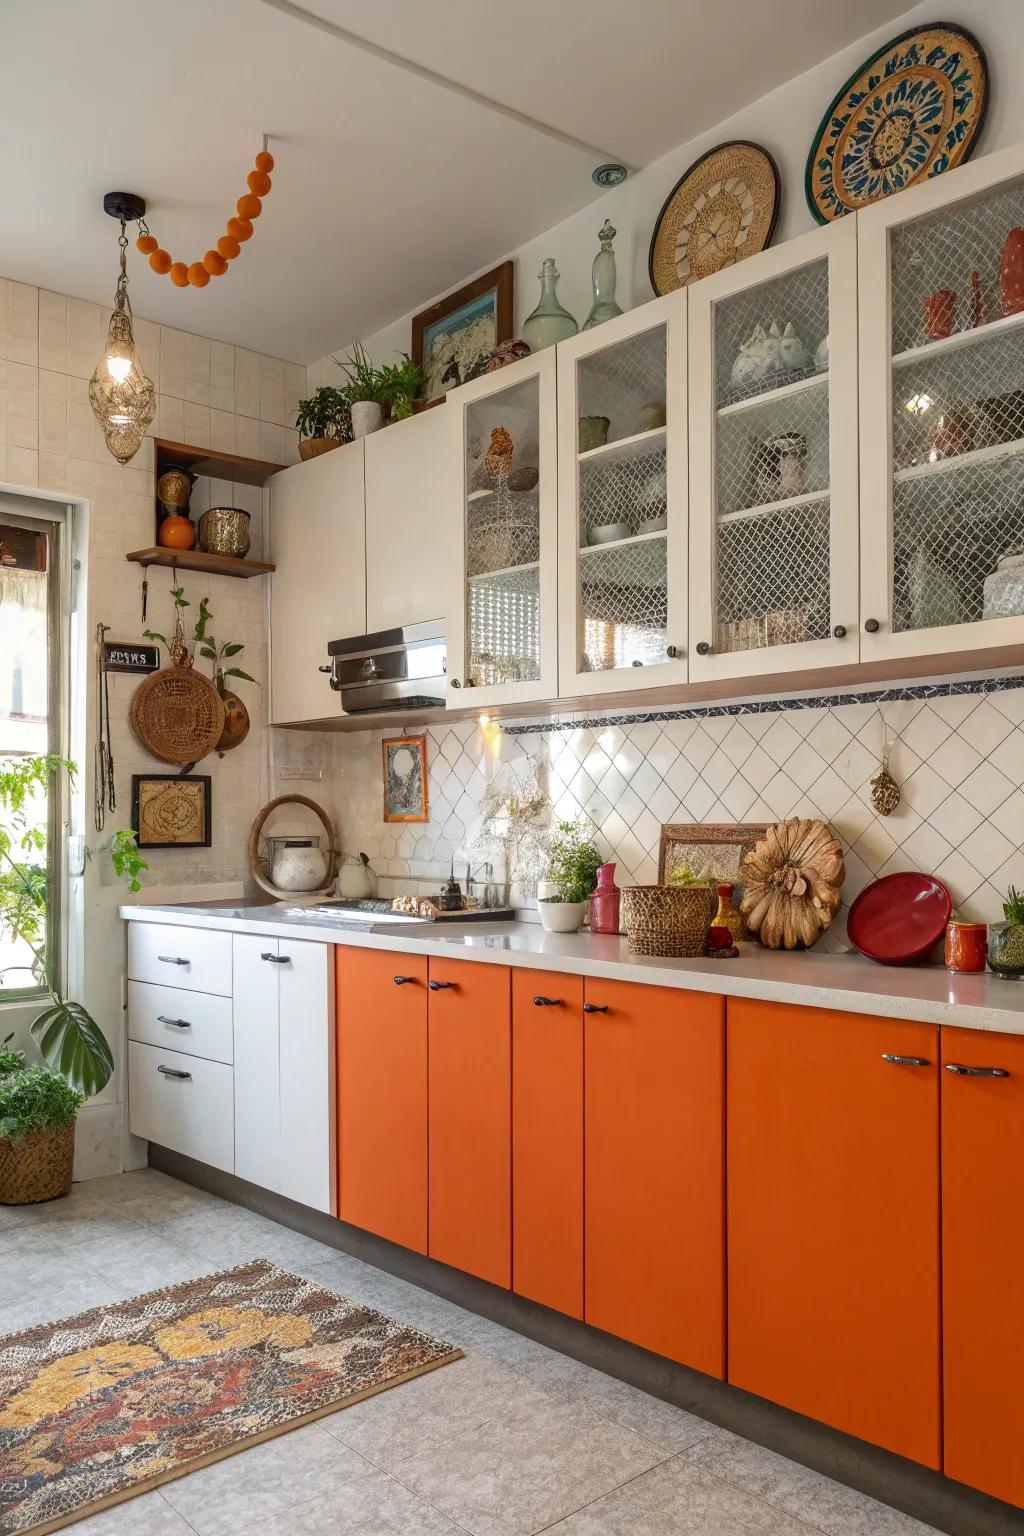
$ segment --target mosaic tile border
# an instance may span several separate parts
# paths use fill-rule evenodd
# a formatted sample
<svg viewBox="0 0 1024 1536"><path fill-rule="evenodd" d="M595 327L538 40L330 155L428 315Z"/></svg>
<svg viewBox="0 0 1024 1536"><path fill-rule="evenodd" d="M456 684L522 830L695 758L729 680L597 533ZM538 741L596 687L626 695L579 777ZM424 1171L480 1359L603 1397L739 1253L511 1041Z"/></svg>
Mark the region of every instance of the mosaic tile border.
<svg viewBox="0 0 1024 1536"><path fill-rule="evenodd" d="M570 719L501 724L504 734L515 737L543 733L615 726L629 726L678 720L697 720L727 716L737 717L802 709L824 709L856 704L917 701L961 695L980 694L1024 688L1024 675L1015 675L891 687L873 690L808 696L802 695L719 705L670 708L656 711L626 712L618 714L575 715Z"/></svg>

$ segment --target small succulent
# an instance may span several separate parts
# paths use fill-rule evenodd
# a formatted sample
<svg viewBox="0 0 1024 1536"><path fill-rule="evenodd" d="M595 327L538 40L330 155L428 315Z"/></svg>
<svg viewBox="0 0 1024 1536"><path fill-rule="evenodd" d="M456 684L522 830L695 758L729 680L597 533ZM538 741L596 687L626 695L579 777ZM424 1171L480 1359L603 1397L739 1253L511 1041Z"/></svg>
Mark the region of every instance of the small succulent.
<svg viewBox="0 0 1024 1536"><path fill-rule="evenodd" d="M1024 926L1024 895L1011 885L1007 891L1003 907L1004 917L1006 921L1015 925Z"/></svg>

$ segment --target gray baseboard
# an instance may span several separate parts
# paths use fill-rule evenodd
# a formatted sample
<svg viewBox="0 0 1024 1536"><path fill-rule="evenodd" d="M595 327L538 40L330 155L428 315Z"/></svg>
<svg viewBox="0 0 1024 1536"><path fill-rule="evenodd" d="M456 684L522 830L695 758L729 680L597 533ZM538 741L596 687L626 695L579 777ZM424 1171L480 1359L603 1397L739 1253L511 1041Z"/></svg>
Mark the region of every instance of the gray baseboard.
<svg viewBox="0 0 1024 1536"><path fill-rule="evenodd" d="M619 1339L490 1284L164 1148L150 1144L150 1165L259 1213L455 1303L869 1495L952 1536L1023 1536L1024 1512L928 1469Z"/></svg>

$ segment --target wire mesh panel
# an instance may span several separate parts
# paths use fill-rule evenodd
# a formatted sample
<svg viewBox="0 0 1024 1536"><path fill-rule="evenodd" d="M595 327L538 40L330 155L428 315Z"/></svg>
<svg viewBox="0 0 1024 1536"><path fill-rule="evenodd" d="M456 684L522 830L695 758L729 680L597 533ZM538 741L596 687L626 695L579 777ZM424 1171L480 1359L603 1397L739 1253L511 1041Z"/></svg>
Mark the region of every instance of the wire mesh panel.
<svg viewBox="0 0 1024 1536"><path fill-rule="evenodd" d="M475 686L534 681L540 678L540 617L539 566L470 579L468 583L467 641L468 675Z"/></svg>
<svg viewBox="0 0 1024 1536"><path fill-rule="evenodd" d="M811 384L783 397L758 400L739 409L719 411L716 423L716 455L715 464L716 504L719 515L783 502L812 493L828 492L830 477L829 442L829 401L827 379L815 379Z"/></svg>
<svg viewBox="0 0 1024 1536"><path fill-rule="evenodd" d="M986 338L983 329L963 343L894 367L892 399L892 441L894 470L1016 442L1024 443L1024 325L1020 329Z"/></svg>
<svg viewBox="0 0 1024 1536"><path fill-rule="evenodd" d="M579 561L579 633L581 671L593 672L666 662L667 612L667 541L664 534L631 543L581 553Z"/></svg>
<svg viewBox="0 0 1024 1536"><path fill-rule="evenodd" d="M667 516L666 450L662 445L653 452L622 452L621 456L605 455L580 463L579 488L579 532L581 545L596 544L611 538L620 538L659 530L650 526L654 522L664 529Z"/></svg>
<svg viewBox="0 0 1024 1536"><path fill-rule="evenodd" d="M717 405L723 406L754 397L827 369L829 316L828 299L828 260L824 258L729 297L715 305L715 368Z"/></svg>
<svg viewBox="0 0 1024 1536"><path fill-rule="evenodd" d="M998 274L1004 245L1011 229L1024 225L1024 182L958 202L893 230L890 238L892 351L898 353L1000 317Z"/></svg>
<svg viewBox="0 0 1024 1536"><path fill-rule="evenodd" d="M665 325L660 325L628 339L603 348L580 359L577 365L577 402L580 417L608 418L607 442L615 442L665 423L667 342Z"/></svg>
<svg viewBox="0 0 1024 1536"><path fill-rule="evenodd" d="M1000 560L1024 549L1024 454L1007 453L1000 457L948 467L895 482L893 505L893 629L901 631L965 623L1024 611L1024 587L1018 582L1013 606L1007 607L1000 595L1004 583L997 571Z"/></svg>
<svg viewBox="0 0 1024 1536"><path fill-rule="evenodd" d="M830 503L826 496L794 509L719 522L717 540L717 633L713 641L718 652L732 652L827 638L830 626Z"/></svg>

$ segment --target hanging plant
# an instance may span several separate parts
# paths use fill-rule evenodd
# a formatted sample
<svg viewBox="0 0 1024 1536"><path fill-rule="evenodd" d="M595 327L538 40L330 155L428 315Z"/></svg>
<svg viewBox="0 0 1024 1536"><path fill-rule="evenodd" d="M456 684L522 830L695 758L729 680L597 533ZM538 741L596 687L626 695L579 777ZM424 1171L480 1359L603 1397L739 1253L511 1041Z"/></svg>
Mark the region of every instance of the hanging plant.
<svg viewBox="0 0 1024 1536"><path fill-rule="evenodd" d="M225 234L218 239L216 247L208 250L201 260L192 262L175 261L150 232L144 218L138 220L140 233L136 243L137 249L148 258L150 267L159 275L168 275L175 286L204 288L213 277L226 274L230 262L239 256L242 244L253 236L253 224L262 211L262 200L271 190L271 172L275 166L274 156L267 151L264 135L264 148L255 158L254 168L247 177L248 192L242 195L236 203L236 215L228 219Z"/></svg>
<svg viewBox="0 0 1024 1536"><path fill-rule="evenodd" d="M230 678L256 684L256 680L236 665L225 666L225 662L238 656L245 646L236 642L219 643L209 631L209 625L212 619L208 597L202 597L194 634L198 654L214 663L214 683L223 703L225 716L224 729L216 745L219 756L240 745L249 733L250 719L246 705L226 684L225 679Z"/></svg>

